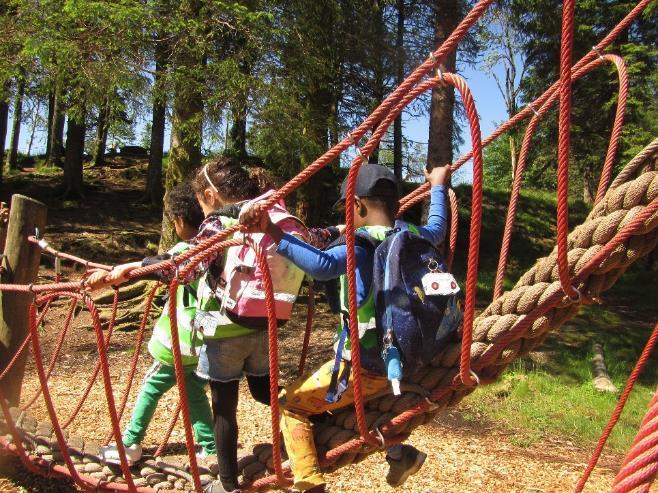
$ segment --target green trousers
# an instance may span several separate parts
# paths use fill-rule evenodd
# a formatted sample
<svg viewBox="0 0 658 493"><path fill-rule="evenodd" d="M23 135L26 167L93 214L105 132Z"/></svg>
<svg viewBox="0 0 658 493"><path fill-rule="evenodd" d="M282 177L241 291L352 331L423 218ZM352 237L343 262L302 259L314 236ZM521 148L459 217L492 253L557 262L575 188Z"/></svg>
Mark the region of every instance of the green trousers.
<svg viewBox="0 0 658 493"><path fill-rule="evenodd" d="M141 443L156 409L159 400L163 394L176 385L176 380L174 367L156 361L146 374L143 384L133 411L131 419L123 436L123 443L127 446ZM216 450L212 425L212 414L205 391L206 381L200 378L194 373L196 366L185 366L185 383L191 420L196 442L209 454L215 454Z"/></svg>

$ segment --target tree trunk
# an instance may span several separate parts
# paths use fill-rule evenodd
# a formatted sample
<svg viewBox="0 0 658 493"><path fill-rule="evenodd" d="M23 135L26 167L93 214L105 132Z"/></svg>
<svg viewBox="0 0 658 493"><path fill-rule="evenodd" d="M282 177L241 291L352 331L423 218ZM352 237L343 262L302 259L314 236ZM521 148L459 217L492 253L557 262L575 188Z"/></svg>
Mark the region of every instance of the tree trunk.
<svg viewBox="0 0 658 493"><path fill-rule="evenodd" d="M596 193L596 186L594 178L594 171L590 165L585 165L585 169L583 171L583 201L587 204L592 204L594 200Z"/></svg>
<svg viewBox="0 0 658 493"><path fill-rule="evenodd" d="M58 86L53 92L52 101L52 109L49 109L49 121L48 149L46 161L49 165L62 166L62 159L64 152L64 136L65 114L63 100L63 90Z"/></svg>
<svg viewBox="0 0 658 493"><path fill-rule="evenodd" d="M3 175L5 146L8 123L9 104L8 100L5 96L0 102L0 184L2 181ZM7 96L8 87L5 87L5 92L4 90L3 95Z"/></svg>
<svg viewBox="0 0 658 493"><path fill-rule="evenodd" d="M84 197L83 182L83 166L85 135L86 130L84 108L80 115L69 115L67 131L63 178L64 194L64 198L80 198Z"/></svg>
<svg viewBox="0 0 658 493"><path fill-rule="evenodd" d="M55 104L55 91L51 90L48 97L48 105L47 126L46 149L45 157L45 161L48 162L50 158L51 152L51 144L53 127Z"/></svg>
<svg viewBox="0 0 658 493"><path fill-rule="evenodd" d="M516 174L518 159L516 144L516 136L512 130L509 136L510 157L511 169L511 176L513 182Z"/></svg>
<svg viewBox="0 0 658 493"><path fill-rule="evenodd" d="M26 156L30 157L36 131L39 116L40 108L40 100L37 100L36 105L33 112L31 120L30 131L30 136L27 149Z"/></svg>
<svg viewBox="0 0 658 493"><path fill-rule="evenodd" d="M166 120L166 105L167 101L163 86L164 84L163 79L169 53L168 46L161 42L157 42L155 49L155 59L156 63L153 93L153 100L151 134L149 154L149 161L147 170L145 196L146 200L155 205L161 205L164 194L162 175L163 152Z"/></svg>
<svg viewBox="0 0 658 493"><path fill-rule="evenodd" d="M247 126L246 115L246 98L239 98L231 107L231 112L232 124L229 131L229 148L239 157L244 157L247 155L246 146L246 130Z"/></svg>
<svg viewBox="0 0 658 493"><path fill-rule="evenodd" d="M231 109L232 125L229 132L229 147L237 157L243 158L247 156L246 144L247 134L247 114L248 88L236 95L235 99L231 105ZM248 62L243 60L239 65L240 71L245 77L250 75L251 68Z"/></svg>
<svg viewBox="0 0 658 493"><path fill-rule="evenodd" d="M396 53L396 85L400 85L404 78L404 34L405 12L405 4L404 0L397 0L396 3L398 14L397 20L396 41L395 47ZM398 182L402 182L402 141L403 137L402 124L402 113L394 120L393 139L393 170Z"/></svg>
<svg viewBox="0 0 658 493"><path fill-rule="evenodd" d="M97 134L94 152L94 167L104 166L108 131L109 121L108 123L109 113L109 99L105 98L99 109L99 113L97 123Z"/></svg>
<svg viewBox="0 0 658 493"><path fill-rule="evenodd" d="M18 169L18 149L22 116L22 105L25 92L25 88L26 84L25 79L22 77L18 79L16 95L14 103L11 141L8 162L9 169Z"/></svg>
<svg viewBox="0 0 658 493"><path fill-rule="evenodd" d="M205 59L199 56L192 46L188 46L185 39L177 45L180 51L175 54L177 79L174 84L175 94L173 106L171 137L171 146L165 180L165 204L170 190L191 175L201 162L202 125L203 121L203 93L204 81L200 79L201 68L205 65ZM159 248L162 252L169 248L177 241L172 221L166 213L163 213L162 232ZM200 8L198 1L190 0L184 0L181 4L180 8L188 18L195 18L199 16Z"/></svg>
<svg viewBox="0 0 658 493"><path fill-rule="evenodd" d="M298 201L297 208L297 216L307 224L319 225L326 223L330 216L330 208L323 205L327 203L327 198L335 195L335 184L334 173L330 166L326 166L312 177L306 184L299 189L297 196ZM331 113L332 95L328 86L317 85L322 88L312 92L308 97L309 113L309 119L306 123L305 133L312 145L306 146L301 155L301 170L316 159L315 158L327 149L329 123L328 118Z"/></svg>
<svg viewBox="0 0 658 493"><path fill-rule="evenodd" d="M440 87L433 88L430 111L430 121L428 151L428 165L429 169L451 163L453 158L452 152L454 124L454 90L452 86ZM435 0L435 48L444 42L456 26L461 12L457 0ZM454 50L440 67L445 72L454 72L456 67L456 54Z"/></svg>

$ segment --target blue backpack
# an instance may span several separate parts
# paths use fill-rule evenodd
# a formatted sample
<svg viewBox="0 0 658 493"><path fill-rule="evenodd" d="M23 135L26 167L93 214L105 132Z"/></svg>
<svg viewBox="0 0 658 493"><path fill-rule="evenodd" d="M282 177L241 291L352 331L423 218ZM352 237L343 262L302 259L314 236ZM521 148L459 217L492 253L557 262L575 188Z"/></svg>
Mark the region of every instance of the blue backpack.
<svg viewBox="0 0 658 493"><path fill-rule="evenodd" d="M463 318L458 297L459 288L454 278L449 274L439 251L430 241L410 230L405 223L398 223L392 233L375 248L373 283L375 301L375 312L379 349L383 361L387 360L387 352L392 348L396 349L401 360L403 376L409 376L419 368L428 364L436 354L445 348L446 344L457 337Z"/></svg>

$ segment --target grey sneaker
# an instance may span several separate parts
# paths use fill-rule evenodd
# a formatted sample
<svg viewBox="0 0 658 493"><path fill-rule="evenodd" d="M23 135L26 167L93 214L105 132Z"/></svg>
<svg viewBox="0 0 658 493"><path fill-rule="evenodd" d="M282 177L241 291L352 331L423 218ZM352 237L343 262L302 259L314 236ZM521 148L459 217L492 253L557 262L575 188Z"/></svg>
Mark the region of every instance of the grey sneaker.
<svg viewBox="0 0 658 493"><path fill-rule="evenodd" d="M203 489L203 493L241 493L241 490L238 489L230 490L225 489L225 488L220 480L216 480L207 484Z"/></svg>
<svg viewBox="0 0 658 493"><path fill-rule="evenodd" d="M403 444L393 446L387 451L386 460L390 466L386 478L388 484L394 487L402 485L408 477L419 471L428 456L423 452L410 445Z"/></svg>

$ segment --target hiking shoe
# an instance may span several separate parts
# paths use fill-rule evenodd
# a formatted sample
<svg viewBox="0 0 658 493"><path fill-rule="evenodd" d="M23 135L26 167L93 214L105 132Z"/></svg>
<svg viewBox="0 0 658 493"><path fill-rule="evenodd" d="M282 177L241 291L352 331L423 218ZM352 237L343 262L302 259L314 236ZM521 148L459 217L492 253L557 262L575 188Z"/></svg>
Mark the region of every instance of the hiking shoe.
<svg viewBox="0 0 658 493"><path fill-rule="evenodd" d="M203 493L241 493L241 489L227 490L222 484L221 480L216 480L207 484L203 489Z"/></svg>
<svg viewBox="0 0 658 493"><path fill-rule="evenodd" d="M99 456L103 462L117 464L121 463L117 445L110 445L101 447ZM133 465L141 459L142 455L142 446L139 444L135 444L128 446L124 446L126 458L127 458L129 465Z"/></svg>
<svg viewBox="0 0 658 493"><path fill-rule="evenodd" d="M411 445L404 444L392 446L387 452L386 459L389 465L389 470L385 479L390 486L397 487L404 483L409 476L414 474L419 471L427 457L425 453L420 451Z"/></svg>

